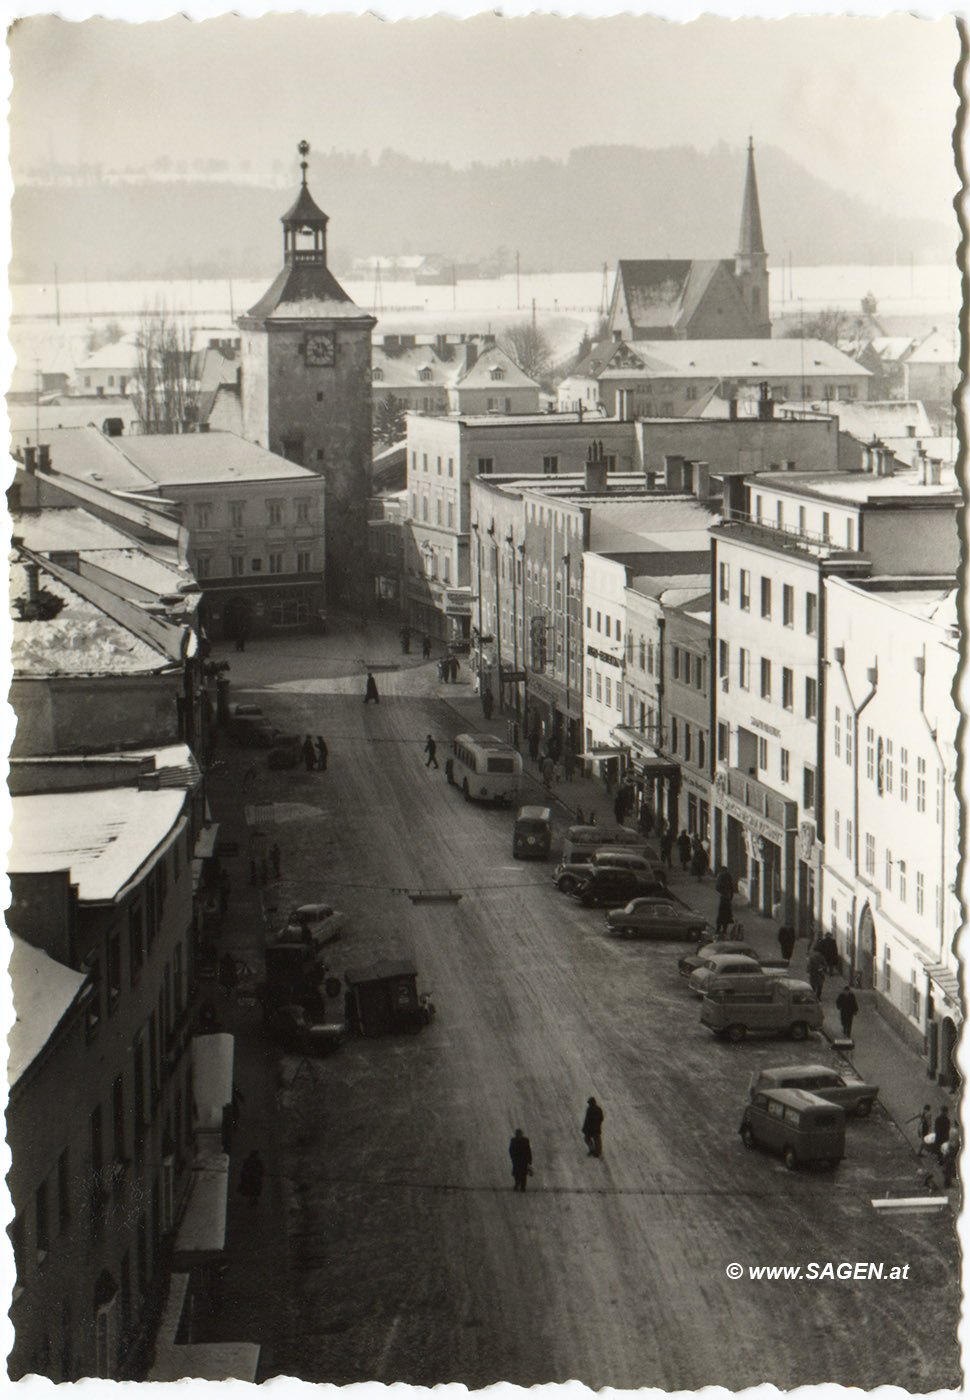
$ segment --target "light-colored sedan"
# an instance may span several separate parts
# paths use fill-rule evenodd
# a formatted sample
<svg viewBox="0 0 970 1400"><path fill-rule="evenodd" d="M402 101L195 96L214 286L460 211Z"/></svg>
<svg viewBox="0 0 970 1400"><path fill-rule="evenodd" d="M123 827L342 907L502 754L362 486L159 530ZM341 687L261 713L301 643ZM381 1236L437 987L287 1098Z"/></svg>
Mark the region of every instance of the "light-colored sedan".
<svg viewBox="0 0 970 1400"><path fill-rule="evenodd" d="M692 954L682 956L678 960L678 970L681 976L688 978L710 958L715 956L741 954L760 962L765 966L776 966L773 962L762 959L757 949L749 943L732 940L719 940L703 944ZM777 964L779 969L787 968L787 963L779 960Z"/></svg>
<svg viewBox="0 0 970 1400"><path fill-rule="evenodd" d="M738 954L728 955L721 954L707 959L690 977L688 985L692 992L701 997L715 987L721 989L743 989L756 977L766 981L770 978L756 958Z"/></svg>
<svg viewBox="0 0 970 1400"><path fill-rule="evenodd" d="M842 1107L847 1112L863 1118L869 1115L879 1092L879 1087L851 1077L844 1077L838 1070L817 1064L765 1068L753 1075L749 1091L752 1099L756 1092L771 1088L788 1088L805 1090Z"/></svg>
<svg viewBox="0 0 970 1400"><path fill-rule="evenodd" d="M632 900L623 907L610 909L606 915L606 926L609 931L623 936L668 939L689 939L702 935L707 927L707 921L704 915L666 899L655 897L644 897Z"/></svg>

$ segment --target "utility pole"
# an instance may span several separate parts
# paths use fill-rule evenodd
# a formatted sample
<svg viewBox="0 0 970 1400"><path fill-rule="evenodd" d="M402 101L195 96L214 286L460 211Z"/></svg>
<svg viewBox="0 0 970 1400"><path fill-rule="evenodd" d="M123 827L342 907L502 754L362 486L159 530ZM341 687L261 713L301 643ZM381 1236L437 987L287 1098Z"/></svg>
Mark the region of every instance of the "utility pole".
<svg viewBox="0 0 970 1400"><path fill-rule="evenodd" d="M517 249L515 260L515 299L516 311L520 310L520 254Z"/></svg>

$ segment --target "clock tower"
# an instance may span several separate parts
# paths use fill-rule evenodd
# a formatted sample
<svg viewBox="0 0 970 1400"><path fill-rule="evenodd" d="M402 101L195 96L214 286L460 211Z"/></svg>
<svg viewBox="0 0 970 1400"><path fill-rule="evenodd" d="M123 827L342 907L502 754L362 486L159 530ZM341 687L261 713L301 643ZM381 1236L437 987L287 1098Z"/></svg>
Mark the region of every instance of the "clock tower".
<svg viewBox="0 0 970 1400"><path fill-rule="evenodd" d="M366 512L371 456L371 332L376 319L357 308L327 268L327 216L316 204L307 185L308 142L300 142L302 180L297 199L282 217L284 234L284 266L262 298L237 322L241 330L241 400L244 437L323 476L326 481L326 546L328 597L360 606L364 597L367 549Z"/></svg>

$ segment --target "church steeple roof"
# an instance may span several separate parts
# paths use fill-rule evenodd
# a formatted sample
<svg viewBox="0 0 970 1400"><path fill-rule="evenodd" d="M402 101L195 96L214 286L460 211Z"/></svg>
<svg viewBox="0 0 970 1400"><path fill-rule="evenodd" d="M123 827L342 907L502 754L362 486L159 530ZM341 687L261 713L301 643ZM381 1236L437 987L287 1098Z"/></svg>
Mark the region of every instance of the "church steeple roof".
<svg viewBox="0 0 970 1400"><path fill-rule="evenodd" d="M297 230L318 228L325 230L329 218L318 206L309 191L307 183L307 174L308 162L306 158L310 151L309 143L304 140L299 143L298 149L301 155L301 187L296 200L281 218L285 230Z"/></svg>
<svg viewBox="0 0 970 1400"><path fill-rule="evenodd" d="M738 251L738 258L765 255L765 251L753 150L753 138L749 137L747 166L743 199Z"/></svg>

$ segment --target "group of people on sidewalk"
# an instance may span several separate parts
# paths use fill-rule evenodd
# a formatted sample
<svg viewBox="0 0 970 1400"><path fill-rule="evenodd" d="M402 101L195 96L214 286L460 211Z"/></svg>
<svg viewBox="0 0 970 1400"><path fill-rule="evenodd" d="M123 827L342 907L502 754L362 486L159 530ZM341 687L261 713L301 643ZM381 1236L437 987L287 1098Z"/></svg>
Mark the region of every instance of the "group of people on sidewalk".
<svg viewBox="0 0 970 1400"><path fill-rule="evenodd" d="M306 771L326 771L328 762L328 747L322 736L317 735L315 741L312 735L306 734L301 750Z"/></svg>
<svg viewBox="0 0 970 1400"><path fill-rule="evenodd" d="M513 1190L525 1192L528 1179L533 1173L533 1156L530 1142L521 1128L516 1128L510 1141L508 1150L512 1165ZM581 1130L589 1156L602 1157L602 1132L605 1113L594 1097L589 1096Z"/></svg>

